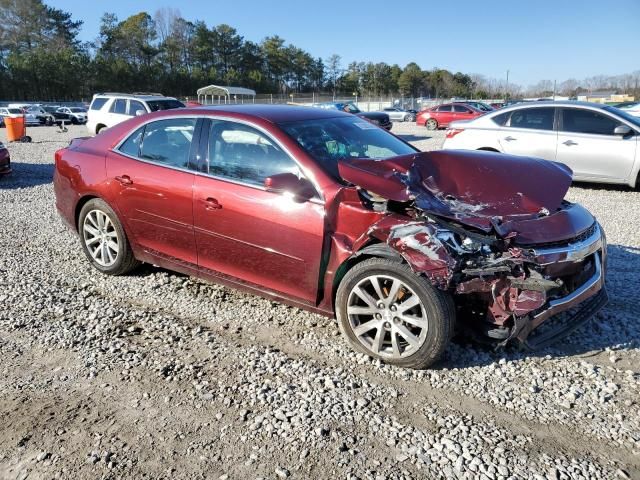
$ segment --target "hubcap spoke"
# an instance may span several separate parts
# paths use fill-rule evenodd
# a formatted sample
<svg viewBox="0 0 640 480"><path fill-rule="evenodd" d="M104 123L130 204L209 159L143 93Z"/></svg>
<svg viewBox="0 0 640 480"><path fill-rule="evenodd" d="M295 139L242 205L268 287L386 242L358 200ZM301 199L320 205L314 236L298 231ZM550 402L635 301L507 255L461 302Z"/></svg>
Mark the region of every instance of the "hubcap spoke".
<svg viewBox="0 0 640 480"><path fill-rule="evenodd" d="M399 280L395 279L394 279L387 298L387 305L389 305L394 302L395 299L402 284Z"/></svg>
<svg viewBox="0 0 640 480"><path fill-rule="evenodd" d="M382 350L385 333L385 329L380 325L376 331L376 335L373 341L372 348L373 352L377 354Z"/></svg>
<svg viewBox="0 0 640 480"><path fill-rule="evenodd" d="M425 322L423 318L418 317L411 315L398 315L398 318L404 322L412 325L417 327L424 328L425 324Z"/></svg>
<svg viewBox="0 0 640 480"><path fill-rule="evenodd" d="M349 306L347 309L347 313L351 315L373 315L378 312L378 309L367 306Z"/></svg>
<svg viewBox="0 0 640 480"><path fill-rule="evenodd" d="M375 328L380 327L379 322L375 321L370 321L360 325L354 329L354 333L359 337Z"/></svg>
<svg viewBox="0 0 640 480"><path fill-rule="evenodd" d="M377 295L379 300L384 300L386 296L384 294L380 286L380 283L378 277L371 277L370 281Z"/></svg>
<svg viewBox="0 0 640 480"><path fill-rule="evenodd" d="M419 338L412 334L405 326L400 324L396 325L397 333L401 335L407 342L412 347L417 347L419 344Z"/></svg>
<svg viewBox="0 0 640 480"><path fill-rule="evenodd" d="M361 288L359 286L355 288L354 287L353 293L355 294L372 308L377 308L376 306L376 302L374 298Z"/></svg>
<svg viewBox="0 0 640 480"><path fill-rule="evenodd" d="M417 305L421 302L417 296L418 295L412 295L411 297L400 304L397 306L399 312L404 312Z"/></svg>
<svg viewBox="0 0 640 480"><path fill-rule="evenodd" d="M400 349L399 351L399 346L397 336L395 332L392 332L391 335L392 345L393 355L399 357L401 356Z"/></svg>

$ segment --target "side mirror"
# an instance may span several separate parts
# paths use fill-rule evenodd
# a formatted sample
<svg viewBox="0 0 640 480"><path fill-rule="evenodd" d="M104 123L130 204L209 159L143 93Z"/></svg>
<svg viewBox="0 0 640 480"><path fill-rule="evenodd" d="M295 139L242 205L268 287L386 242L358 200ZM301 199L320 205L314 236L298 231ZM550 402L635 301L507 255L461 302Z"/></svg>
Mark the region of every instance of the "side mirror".
<svg viewBox="0 0 640 480"><path fill-rule="evenodd" d="M136 110L135 114L136 116L140 116L146 114L147 112L145 110L139 109L140 110Z"/></svg>
<svg viewBox="0 0 640 480"><path fill-rule="evenodd" d="M284 193L288 193L292 195L298 200L305 201L311 198L315 194L315 190L309 181L292 173L282 173L267 177L264 181L264 186L266 191L280 194Z"/></svg>
<svg viewBox="0 0 640 480"><path fill-rule="evenodd" d="M623 137L631 133L631 129L629 126L625 125L618 125L614 130L614 135L623 136Z"/></svg>

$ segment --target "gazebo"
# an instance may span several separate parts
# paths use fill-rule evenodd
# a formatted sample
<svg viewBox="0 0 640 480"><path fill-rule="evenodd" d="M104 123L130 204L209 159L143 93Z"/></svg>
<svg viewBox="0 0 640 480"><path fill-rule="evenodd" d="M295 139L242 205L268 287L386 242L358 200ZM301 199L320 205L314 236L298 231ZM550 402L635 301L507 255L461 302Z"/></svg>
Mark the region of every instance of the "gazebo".
<svg viewBox="0 0 640 480"><path fill-rule="evenodd" d="M210 86L203 87L197 90L198 102L199 102L205 105L234 103L245 103L245 100L255 103L255 98L256 92L251 89L240 87L225 86L209 85Z"/></svg>

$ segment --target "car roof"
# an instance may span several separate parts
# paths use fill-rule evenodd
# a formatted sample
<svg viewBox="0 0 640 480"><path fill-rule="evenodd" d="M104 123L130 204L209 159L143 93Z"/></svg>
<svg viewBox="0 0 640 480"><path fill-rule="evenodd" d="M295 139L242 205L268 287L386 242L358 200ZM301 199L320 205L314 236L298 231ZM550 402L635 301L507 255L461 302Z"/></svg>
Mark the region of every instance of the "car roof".
<svg viewBox="0 0 640 480"><path fill-rule="evenodd" d="M520 109L521 108L552 107L583 107L601 109L609 105L598 103L581 101L561 100L544 100L546 101L523 102L508 106L499 111L503 112Z"/></svg>
<svg viewBox="0 0 640 480"><path fill-rule="evenodd" d="M154 94L137 94L115 93L100 93L94 95L94 98L100 98L98 97L107 98L126 98L151 101L156 100L175 100L175 97L167 97L162 95Z"/></svg>
<svg viewBox="0 0 640 480"><path fill-rule="evenodd" d="M260 118L275 123L329 118L333 118L342 116L349 117L353 117L353 115L337 110L333 110L303 106L283 105L253 104L241 104L239 105L230 105L208 106L194 107L193 110L198 111L206 110L213 113L218 112L225 112L243 115L249 117Z"/></svg>

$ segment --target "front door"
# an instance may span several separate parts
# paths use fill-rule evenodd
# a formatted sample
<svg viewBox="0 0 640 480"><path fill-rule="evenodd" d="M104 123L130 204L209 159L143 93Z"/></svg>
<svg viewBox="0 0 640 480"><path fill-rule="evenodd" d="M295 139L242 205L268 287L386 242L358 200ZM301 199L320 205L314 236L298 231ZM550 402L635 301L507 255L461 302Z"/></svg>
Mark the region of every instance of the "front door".
<svg viewBox="0 0 640 480"><path fill-rule="evenodd" d="M562 118L558 135L557 150L557 160L568 165L574 171L574 178L581 180L595 180L626 181L632 170L636 155L637 136L633 135L621 136L614 134L614 129L624 123L606 114L589 109L575 108L564 108L561 114Z"/></svg>
<svg viewBox="0 0 640 480"><path fill-rule="evenodd" d="M275 193L264 190L264 180L269 176L288 172L301 175L297 164L266 134L245 124L213 119L207 127L209 137L203 175L196 176L194 188L194 223L199 265L204 274L221 274L266 290L279 292L312 303L316 301L324 228L324 206L318 198L302 201L284 193Z"/></svg>
<svg viewBox="0 0 640 480"><path fill-rule="evenodd" d="M134 241L147 252L176 264L186 264L197 269L195 241L193 230L193 190L195 174L190 171L191 147L197 119L179 117L149 123L136 131L116 150L109 152L107 159L107 174L112 184L116 205Z"/></svg>

